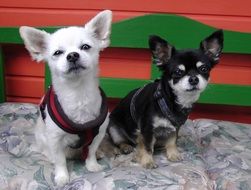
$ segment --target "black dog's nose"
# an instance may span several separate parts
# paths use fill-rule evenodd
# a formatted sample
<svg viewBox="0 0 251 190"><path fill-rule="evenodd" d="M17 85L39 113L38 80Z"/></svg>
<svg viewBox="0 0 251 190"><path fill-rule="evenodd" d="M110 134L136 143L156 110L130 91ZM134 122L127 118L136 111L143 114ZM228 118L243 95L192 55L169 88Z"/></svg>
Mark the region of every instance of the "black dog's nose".
<svg viewBox="0 0 251 190"><path fill-rule="evenodd" d="M72 52L68 54L67 57L66 57L69 62L76 62L79 58L79 53L75 52Z"/></svg>
<svg viewBox="0 0 251 190"><path fill-rule="evenodd" d="M189 79L189 83L194 86L198 84L199 82L199 78L196 76L191 76Z"/></svg>

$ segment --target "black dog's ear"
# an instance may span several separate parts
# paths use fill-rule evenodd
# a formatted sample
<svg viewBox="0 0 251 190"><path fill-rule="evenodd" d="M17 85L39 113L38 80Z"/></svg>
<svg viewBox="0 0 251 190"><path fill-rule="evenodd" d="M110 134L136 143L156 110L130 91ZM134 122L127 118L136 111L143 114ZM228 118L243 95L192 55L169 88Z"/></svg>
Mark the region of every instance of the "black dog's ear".
<svg viewBox="0 0 251 190"><path fill-rule="evenodd" d="M200 49L210 58L213 63L217 63L220 57L223 47L223 40L224 42L223 32L222 30L218 30L216 31L206 38L200 43Z"/></svg>
<svg viewBox="0 0 251 190"><path fill-rule="evenodd" d="M153 36L149 36L149 46L153 56L154 60L154 61L158 67L161 67L167 64L171 57L174 52L175 48L172 46L166 41L158 36L152 35Z"/></svg>

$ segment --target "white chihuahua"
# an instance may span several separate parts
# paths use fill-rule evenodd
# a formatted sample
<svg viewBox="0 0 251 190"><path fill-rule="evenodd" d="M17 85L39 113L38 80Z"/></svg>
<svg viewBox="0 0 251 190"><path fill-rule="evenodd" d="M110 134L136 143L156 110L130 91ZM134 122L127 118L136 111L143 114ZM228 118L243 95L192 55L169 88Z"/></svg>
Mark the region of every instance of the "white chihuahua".
<svg viewBox="0 0 251 190"><path fill-rule="evenodd" d="M103 92L99 87L99 81L98 77L99 67L99 52L103 49L109 46L112 17L112 11L106 10L101 12L92 19L83 27L70 27L60 29L52 34L30 27L24 26L20 27L20 34L25 44L33 59L37 61L44 61L48 63L51 72L52 80L52 86L44 98L41 108L41 116L38 120L35 132L36 139L39 150L47 156L50 161L54 163L55 169L55 181L58 186L66 184L69 180L69 175L66 164L66 153L68 148L77 145L80 140L84 140L84 145L87 145L87 155L85 156L86 168L90 171L99 171L104 168L98 164L96 157L96 151L105 134L108 123L108 113ZM98 128L93 125L100 125Z"/></svg>

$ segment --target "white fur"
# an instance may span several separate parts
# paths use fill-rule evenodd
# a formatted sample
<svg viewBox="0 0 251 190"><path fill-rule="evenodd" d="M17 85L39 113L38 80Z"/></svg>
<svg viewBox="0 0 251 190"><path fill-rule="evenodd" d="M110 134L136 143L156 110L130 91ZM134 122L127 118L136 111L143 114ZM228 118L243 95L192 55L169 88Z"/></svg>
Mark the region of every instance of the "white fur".
<svg viewBox="0 0 251 190"><path fill-rule="evenodd" d="M153 118L153 127L155 128L162 127L169 128L173 131L176 131L176 128L172 125L170 121L164 118L163 118L156 116Z"/></svg>
<svg viewBox="0 0 251 190"><path fill-rule="evenodd" d="M199 62L196 63L196 67L198 68L202 66L203 64L203 63L199 61Z"/></svg>
<svg viewBox="0 0 251 190"><path fill-rule="evenodd" d="M112 125L111 125L108 130L109 130L109 133L112 138L112 139L114 143L114 144L118 145L124 142L125 140L123 133L122 135L121 132L116 126Z"/></svg>
<svg viewBox="0 0 251 190"><path fill-rule="evenodd" d="M181 64L181 65L178 66L179 69L183 71L185 71L185 66Z"/></svg>
<svg viewBox="0 0 251 190"><path fill-rule="evenodd" d="M55 92L62 107L67 116L76 123L83 123L96 118L99 114L102 100L99 89L98 73L99 53L101 50L109 45L109 40L112 15L111 11L107 10L100 13L92 19L83 27L73 27L63 28L51 34L29 27L20 27L20 33L33 59L39 61L43 60L48 63L52 77L52 82ZM60 129L50 118L46 108L46 117L45 122L39 117L36 128L36 138L38 151L40 151L46 155L50 161L54 163L55 169L55 181L58 186L62 186L69 181L69 176L66 164L66 160L65 149L79 139L78 135L69 134ZM101 126L98 134L88 148L89 152L86 161L86 166L89 171L101 171L103 167L97 163L96 156L96 151L105 134L108 123L108 116ZM66 58L70 52L77 52L79 56L78 64L86 69L80 69L69 73L69 63ZM87 50L80 50L82 44L88 44L91 48ZM58 56L52 55L58 50L64 52Z"/></svg>
<svg viewBox="0 0 251 190"><path fill-rule="evenodd" d="M169 83L177 97L177 103L181 105L185 108L190 108L194 102L195 103L199 98L200 94L206 87L208 83L209 82L200 75L197 75L199 82L197 86L197 90L191 91L186 91L188 90L192 88L192 87L189 82L189 76L187 76L187 75L182 78L175 84L173 83L173 79L170 80Z"/></svg>

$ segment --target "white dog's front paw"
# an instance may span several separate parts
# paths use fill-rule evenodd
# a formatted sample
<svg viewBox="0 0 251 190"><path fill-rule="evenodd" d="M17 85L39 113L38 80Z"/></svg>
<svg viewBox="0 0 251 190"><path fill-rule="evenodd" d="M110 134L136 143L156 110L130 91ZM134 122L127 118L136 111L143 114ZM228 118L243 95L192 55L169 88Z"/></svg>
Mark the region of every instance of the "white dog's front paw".
<svg viewBox="0 0 251 190"><path fill-rule="evenodd" d="M102 171L104 168L105 167L101 165L96 162L91 161L87 162L89 161L86 162L86 167L88 171L95 172Z"/></svg>
<svg viewBox="0 0 251 190"><path fill-rule="evenodd" d="M69 181L69 175L66 173L61 171L60 173L59 171L55 173L55 182L57 186L61 187L68 183Z"/></svg>

